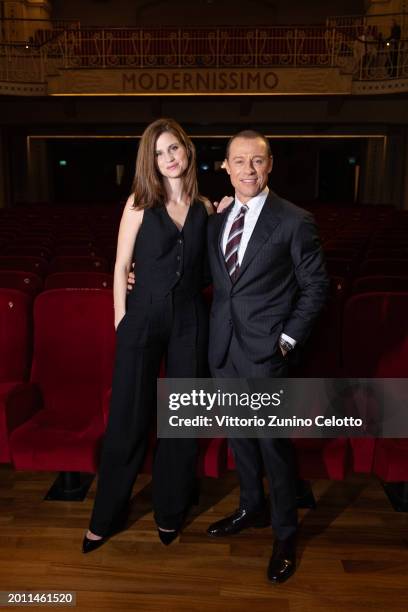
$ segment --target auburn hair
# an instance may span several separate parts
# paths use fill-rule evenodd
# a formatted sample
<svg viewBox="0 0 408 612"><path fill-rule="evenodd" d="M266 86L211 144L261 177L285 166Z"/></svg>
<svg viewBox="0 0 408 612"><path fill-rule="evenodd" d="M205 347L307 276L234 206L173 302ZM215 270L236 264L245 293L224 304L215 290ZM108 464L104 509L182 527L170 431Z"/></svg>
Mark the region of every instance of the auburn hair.
<svg viewBox="0 0 408 612"><path fill-rule="evenodd" d="M135 174L132 186L132 191L134 195L133 208L143 209L162 206L166 203L167 195L163 177L158 168L156 157L156 146L157 140L162 133L169 132L174 135L187 152L188 165L182 177L184 196L189 197L192 204L196 199L205 200L198 192L196 169L196 154L195 147L191 140L180 125L174 120L170 118L161 118L148 125L142 135L137 153Z"/></svg>

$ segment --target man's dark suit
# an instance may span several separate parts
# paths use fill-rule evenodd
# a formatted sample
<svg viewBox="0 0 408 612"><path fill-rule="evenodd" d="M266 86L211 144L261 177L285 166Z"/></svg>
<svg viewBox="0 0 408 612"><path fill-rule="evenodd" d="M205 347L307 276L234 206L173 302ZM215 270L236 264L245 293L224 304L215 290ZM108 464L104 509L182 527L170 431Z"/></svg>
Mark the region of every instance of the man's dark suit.
<svg viewBox="0 0 408 612"><path fill-rule="evenodd" d="M232 205L222 213L210 217L208 235L208 251L214 291L210 319L209 361L212 377L283 377L287 375L287 361L279 347L279 336L283 332L297 341L296 353L309 334L313 323L327 298L328 281L319 240L312 215L269 191L245 252L237 281L233 284L227 271L221 246L224 227ZM282 439L236 439L230 441L235 457L241 485L241 506L252 512L258 510L264 503L262 482L263 466L268 477L272 507L272 525L278 538L284 540L296 531L296 475L291 441Z"/></svg>

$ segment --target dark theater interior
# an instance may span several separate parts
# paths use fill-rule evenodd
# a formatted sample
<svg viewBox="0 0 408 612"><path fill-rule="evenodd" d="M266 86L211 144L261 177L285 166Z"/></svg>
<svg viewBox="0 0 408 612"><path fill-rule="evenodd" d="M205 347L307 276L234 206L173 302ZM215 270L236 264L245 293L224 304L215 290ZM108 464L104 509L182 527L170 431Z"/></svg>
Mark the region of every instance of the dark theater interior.
<svg viewBox="0 0 408 612"><path fill-rule="evenodd" d="M0 606L74 607L79 610L203 611L361 612L408 611L408 2L404 0L195 0L0 0ZM367 424L359 431L308 435L299 428L270 442L229 433L173 439L159 434L157 406L161 379L195 381L210 377L241 380L278 378L297 389L322 384L335 415L358 414ZM253 477L266 495L260 503L250 499L244 453L254 452ZM113 516L106 530L95 528L103 497ZM297 517L289 536L279 509L286 504ZM163 118L170 122L149 141L147 134ZM323 411L317 392L306 409ZM214 357L225 335L228 339L222 358ZM126 402L133 415L115 416ZM264 357L273 337L274 352Z"/></svg>

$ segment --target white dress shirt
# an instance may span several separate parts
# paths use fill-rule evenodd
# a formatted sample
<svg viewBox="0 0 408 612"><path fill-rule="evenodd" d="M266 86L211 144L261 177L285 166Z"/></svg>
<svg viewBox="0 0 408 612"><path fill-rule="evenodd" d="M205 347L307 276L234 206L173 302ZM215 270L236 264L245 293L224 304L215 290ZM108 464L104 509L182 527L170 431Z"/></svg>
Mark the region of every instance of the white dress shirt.
<svg viewBox="0 0 408 612"><path fill-rule="evenodd" d="M260 214L268 195L269 191L267 186L256 196L247 201L248 210L245 215L244 220L244 226L237 255L239 267L241 266L245 253L247 247ZM222 240L222 251L225 256L226 247L231 227L243 204L235 194L235 202L228 215L228 218L225 224ZM281 338L289 343L294 347L297 341L286 334L281 333Z"/></svg>

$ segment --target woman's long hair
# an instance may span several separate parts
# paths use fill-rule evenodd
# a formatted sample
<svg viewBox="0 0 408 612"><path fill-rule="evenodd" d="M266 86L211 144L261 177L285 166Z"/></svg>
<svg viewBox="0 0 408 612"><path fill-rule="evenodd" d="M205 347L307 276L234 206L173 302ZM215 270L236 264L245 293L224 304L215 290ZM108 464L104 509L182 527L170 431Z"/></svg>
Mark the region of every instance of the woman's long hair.
<svg viewBox="0 0 408 612"><path fill-rule="evenodd" d="M150 124L145 130L140 140L136 163L136 169L132 187L134 195L133 207L139 209L145 209L164 205L167 199L167 195L163 177L158 168L156 160L156 146L157 140L162 133L169 132L175 136L186 151L188 161L188 165L182 176L184 196L189 198L191 203L198 199L203 199L198 192L196 172L196 154L194 145L181 126L171 118L161 118Z"/></svg>

